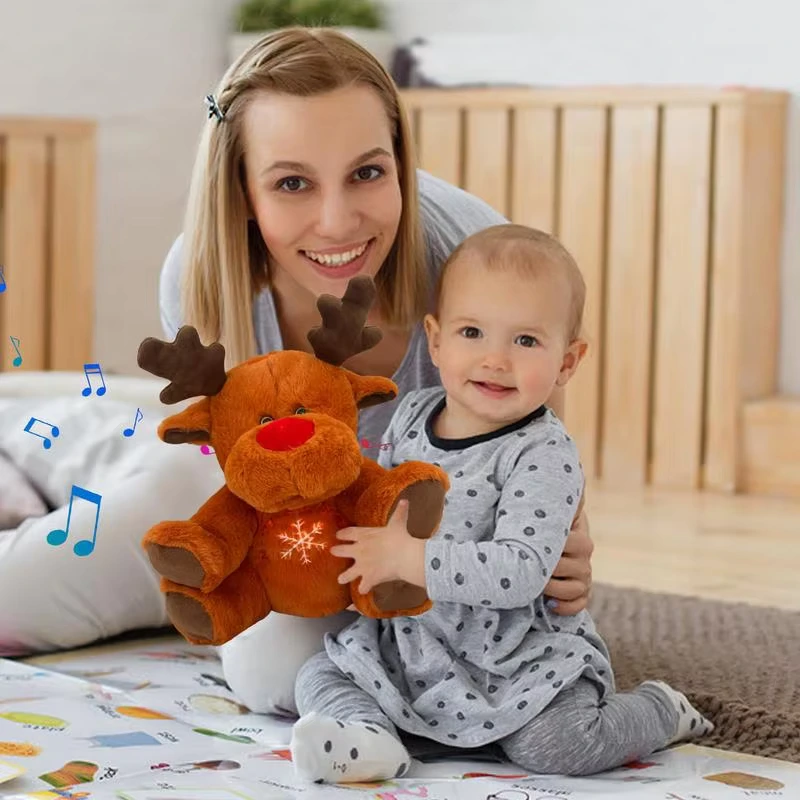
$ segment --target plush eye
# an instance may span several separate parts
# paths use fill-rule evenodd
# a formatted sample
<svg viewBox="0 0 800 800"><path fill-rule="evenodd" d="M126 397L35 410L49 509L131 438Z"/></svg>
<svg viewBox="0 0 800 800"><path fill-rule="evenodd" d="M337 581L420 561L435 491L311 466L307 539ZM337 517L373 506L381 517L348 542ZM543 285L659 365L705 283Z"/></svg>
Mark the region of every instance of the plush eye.
<svg viewBox="0 0 800 800"><path fill-rule="evenodd" d="M270 415L266 415L261 417L259 424L265 424L270 422L273 421L273 417L269 416Z"/></svg>
<svg viewBox="0 0 800 800"><path fill-rule="evenodd" d="M308 413L308 409L304 407L298 407L295 412L295 414L304 414Z"/></svg>

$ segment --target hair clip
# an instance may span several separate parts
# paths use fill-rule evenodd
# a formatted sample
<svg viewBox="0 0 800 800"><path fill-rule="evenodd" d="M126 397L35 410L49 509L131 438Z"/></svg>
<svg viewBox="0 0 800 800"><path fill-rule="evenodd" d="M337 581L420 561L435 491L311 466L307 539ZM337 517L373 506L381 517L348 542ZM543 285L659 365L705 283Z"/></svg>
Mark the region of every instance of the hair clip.
<svg viewBox="0 0 800 800"><path fill-rule="evenodd" d="M208 94L205 98L205 102L208 108L208 116L209 120L213 116L217 117L218 122L224 121L225 115L213 94Z"/></svg>

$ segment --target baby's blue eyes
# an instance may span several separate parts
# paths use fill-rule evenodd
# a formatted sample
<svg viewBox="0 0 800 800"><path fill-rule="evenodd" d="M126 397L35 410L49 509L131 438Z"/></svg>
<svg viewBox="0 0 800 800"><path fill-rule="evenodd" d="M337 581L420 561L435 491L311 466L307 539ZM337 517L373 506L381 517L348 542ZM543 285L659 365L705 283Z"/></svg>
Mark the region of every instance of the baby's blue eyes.
<svg viewBox="0 0 800 800"><path fill-rule="evenodd" d="M461 329L461 333L463 334L465 338L478 338L481 332L475 327L468 326Z"/></svg>
<svg viewBox="0 0 800 800"><path fill-rule="evenodd" d="M526 334L522 334L515 338L515 343L519 343L522 347L531 348L536 346L540 343L536 337ZM464 338L475 339L482 337L482 332L477 327L471 326L464 326L459 332Z"/></svg>

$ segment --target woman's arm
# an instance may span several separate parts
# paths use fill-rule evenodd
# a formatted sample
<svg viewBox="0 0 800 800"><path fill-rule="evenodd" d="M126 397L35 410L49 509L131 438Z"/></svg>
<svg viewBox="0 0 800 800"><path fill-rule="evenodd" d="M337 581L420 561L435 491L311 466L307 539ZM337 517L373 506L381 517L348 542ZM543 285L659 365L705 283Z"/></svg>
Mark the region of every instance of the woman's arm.
<svg viewBox="0 0 800 800"><path fill-rule="evenodd" d="M173 340L182 323L181 296L181 276L183 264L183 233L176 238L165 259L162 269L159 282L159 301L162 327L168 340Z"/></svg>

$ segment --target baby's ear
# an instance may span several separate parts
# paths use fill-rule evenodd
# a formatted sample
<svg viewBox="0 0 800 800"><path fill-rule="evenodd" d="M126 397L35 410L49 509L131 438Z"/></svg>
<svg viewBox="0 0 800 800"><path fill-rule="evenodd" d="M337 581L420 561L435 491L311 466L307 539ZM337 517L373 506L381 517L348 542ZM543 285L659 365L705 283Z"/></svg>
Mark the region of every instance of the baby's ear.
<svg viewBox="0 0 800 800"><path fill-rule="evenodd" d="M430 314L426 314L423 321L425 331L427 338L429 354L434 365L438 367L438 355L439 351L441 330L437 318Z"/></svg>
<svg viewBox="0 0 800 800"><path fill-rule="evenodd" d="M556 385L561 386L566 385L573 375L586 354L588 347L588 342L582 339L575 339L568 345L564 354Z"/></svg>
<svg viewBox="0 0 800 800"><path fill-rule="evenodd" d="M398 387L392 380L381 376L361 376L343 367L341 370L350 382L357 408L362 409L393 400L398 395Z"/></svg>

